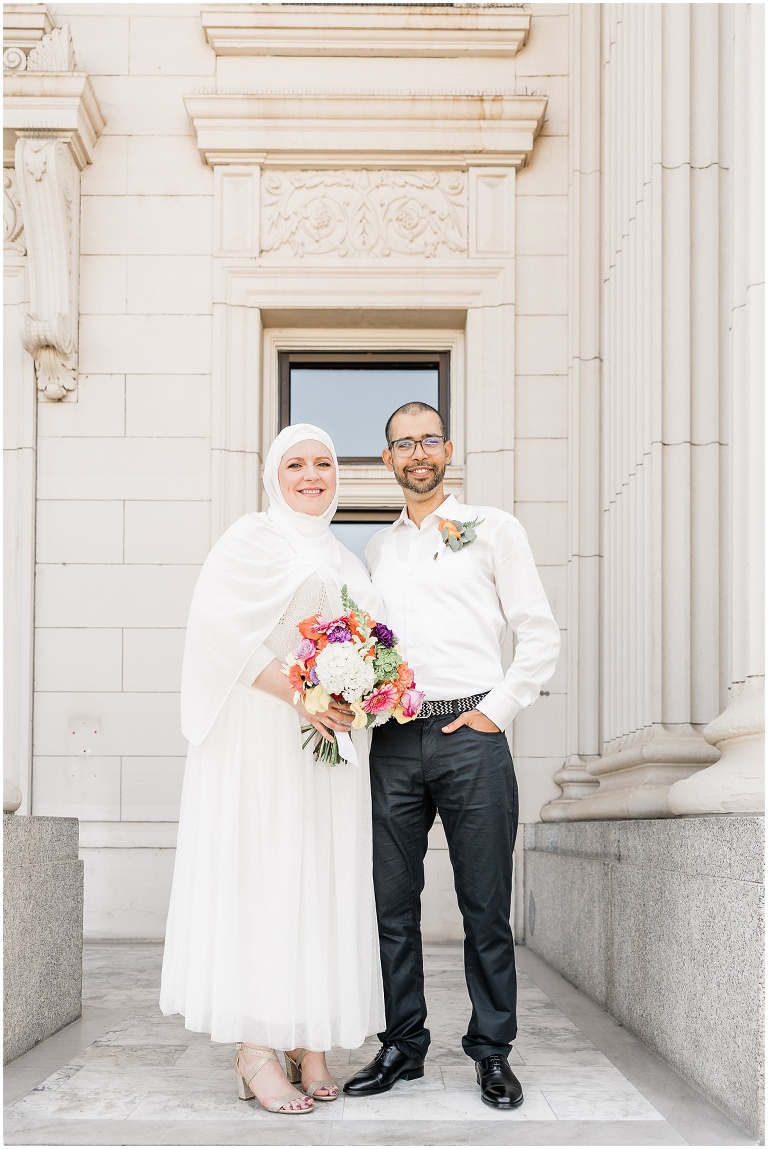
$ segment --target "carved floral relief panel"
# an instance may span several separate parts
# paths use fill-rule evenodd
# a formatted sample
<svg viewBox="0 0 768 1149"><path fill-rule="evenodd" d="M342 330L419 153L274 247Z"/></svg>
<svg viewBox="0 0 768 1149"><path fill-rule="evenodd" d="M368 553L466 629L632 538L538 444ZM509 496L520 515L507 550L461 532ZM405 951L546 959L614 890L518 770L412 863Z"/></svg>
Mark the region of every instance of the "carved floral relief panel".
<svg viewBox="0 0 768 1149"><path fill-rule="evenodd" d="M289 171L269 170L262 175L261 202L261 252L295 256L334 255L340 258L406 256L426 258L467 253L467 178L460 171L327 170L313 171Z"/></svg>
<svg viewBox="0 0 768 1149"><path fill-rule="evenodd" d="M26 254L21 204L19 196L15 168L4 168L4 191L3 206L4 228L4 250L13 252L20 255Z"/></svg>

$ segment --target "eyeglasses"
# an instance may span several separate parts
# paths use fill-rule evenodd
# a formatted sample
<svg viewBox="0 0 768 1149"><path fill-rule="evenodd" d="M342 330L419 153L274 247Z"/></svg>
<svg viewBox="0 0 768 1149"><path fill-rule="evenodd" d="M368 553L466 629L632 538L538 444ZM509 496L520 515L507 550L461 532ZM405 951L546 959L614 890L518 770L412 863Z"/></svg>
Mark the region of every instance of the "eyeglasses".
<svg viewBox="0 0 768 1149"><path fill-rule="evenodd" d="M391 450L393 450L397 455L404 456L412 455L417 444L421 445L425 453L430 454L438 453L441 449L446 440L444 436L436 436L432 435L418 439L404 438L393 441L389 444Z"/></svg>

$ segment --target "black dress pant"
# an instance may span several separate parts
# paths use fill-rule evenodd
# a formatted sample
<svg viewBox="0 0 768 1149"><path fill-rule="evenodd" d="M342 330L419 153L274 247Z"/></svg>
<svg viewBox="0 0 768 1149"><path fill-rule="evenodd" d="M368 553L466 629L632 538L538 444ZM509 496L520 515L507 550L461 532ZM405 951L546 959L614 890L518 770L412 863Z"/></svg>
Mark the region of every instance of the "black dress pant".
<svg viewBox="0 0 768 1149"><path fill-rule="evenodd" d="M442 730L457 714L397 723L393 720L373 730L371 762L374 879L385 999L386 1029L378 1038L393 1043L409 1057L424 1058L431 1039L426 1023L421 928L421 899L428 834L438 811L445 830L465 932L464 961L472 1012L462 1048L476 1061L498 1052L506 1056L516 1035L516 980L513 937L510 926L513 851L518 819L518 794L512 759L505 733L482 733L465 725L447 736Z"/></svg>

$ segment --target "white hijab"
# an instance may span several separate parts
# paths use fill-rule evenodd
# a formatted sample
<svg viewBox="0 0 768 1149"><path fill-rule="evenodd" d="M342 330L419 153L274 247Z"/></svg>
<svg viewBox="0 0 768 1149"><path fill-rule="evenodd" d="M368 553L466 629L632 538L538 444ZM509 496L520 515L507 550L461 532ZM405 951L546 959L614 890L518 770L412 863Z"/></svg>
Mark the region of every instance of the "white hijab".
<svg viewBox="0 0 768 1149"><path fill-rule="evenodd" d="M263 485L269 500L268 519L288 541L293 549L317 572L326 584L338 583L339 592L344 580L343 568L348 553L332 533L330 526L337 509L339 497L338 462L332 439L321 429L305 422L285 427L272 443L264 464ZM300 513L289 506L279 485L279 469L282 458L298 443L306 440L318 441L327 448L336 469L336 488L330 506L320 515L316 516Z"/></svg>
<svg viewBox="0 0 768 1149"><path fill-rule="evenodd" d="M270 503L268 512L247 514L234 523L216 543L206 559L194 591L189 616L182 673L181 704L182 731L192 744L200 744L208 733L228 695L249 662L285 612L299 586L315 572L322 579L334 615L341 612L341 586L346 583L353 598L376 618L383 620L383 607L362 563L337 540L329 528L338 503L338 465L333 443L323 430L307 423L286 427L274 441L265 459L263 481ZM279 487L279 465L292 446L304 440L317 440L327 448L337 468L336 490L330 506L320 516L305 515L290 508Z"/></svg>

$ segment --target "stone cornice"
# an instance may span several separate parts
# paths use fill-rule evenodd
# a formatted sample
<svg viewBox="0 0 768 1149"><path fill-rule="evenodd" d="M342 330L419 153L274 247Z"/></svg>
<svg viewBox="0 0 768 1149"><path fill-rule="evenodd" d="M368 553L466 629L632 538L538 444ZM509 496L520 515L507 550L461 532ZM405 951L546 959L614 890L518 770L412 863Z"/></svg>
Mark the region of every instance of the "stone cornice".
<svg viewBox="0 0 768 1149"><path fill-rule="evenodd" d="M26 56L54 27L50 14L43 4L10 4L3 7L3 45L4 53L14 49Z"/></svg>
<svg viewBox="0 0 768 1149"><path fill-rule="evenodd" d="M440 57L513 57L526 42L531 16L517 7L441 6L342 5L330 4L292 5L259 5L237 4L203 8L201 17L207 40L217 55L273 56Z"/></svg>
<svg viewBox="0 0 768 1149"><path fill-rule="evenodd" d="M195 132L201 157L209 164L249 163L285 167L382 167L507 165L517 168L527 165L546 112L547 97L499 94L371 93L359 92L289 93L284 92L216 93L186 95L186 109Z"/></svg>
<svg viewBox="0 0 768 1149"><path fill-rule="evenodd" d="M98 104L90 77L82 72L23 71L4 75L4 164L11 163L16 139L27 136L44 136L49 139L60 139L66 142L80 171L92 161L94 146L106 123Z"/></svg>

